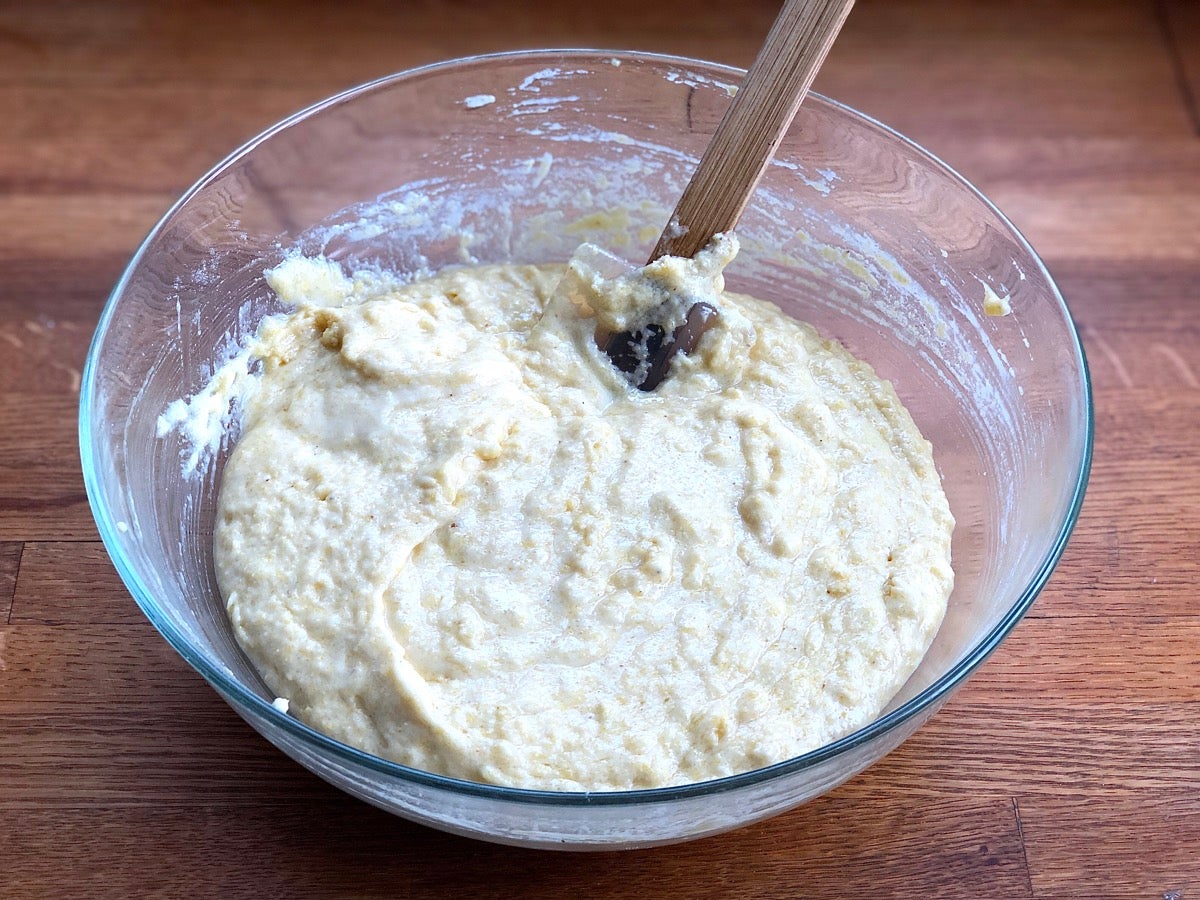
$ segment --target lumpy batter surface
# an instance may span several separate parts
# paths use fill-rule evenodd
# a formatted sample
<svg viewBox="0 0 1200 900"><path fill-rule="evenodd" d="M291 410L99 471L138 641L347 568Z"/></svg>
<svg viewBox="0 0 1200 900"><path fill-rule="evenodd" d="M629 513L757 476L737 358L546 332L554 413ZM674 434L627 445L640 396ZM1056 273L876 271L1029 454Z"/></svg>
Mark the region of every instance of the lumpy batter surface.
<svg viewBox="0 0 1200 900"><path fill-rule="evenodd" d="M296 257L267 275L294 313L265 322L253 352L263 363L244 400L243 433L223 473L215 540L216 569L237 639L292 714L344 742L410 766L471 780L560 791L645 788L711 779L783 760L831 741L872 720L917 666L941 621L951 584L951 517L927 444L889 386L866 365L767 303L721 291L720 253L693 261L667 260L653 274L657 285L712 293L722 317L655 393L634 391L594 345L597 321L626 328L653 302L582 266L496 266L454 270L408 286L344 274L333 263Z"/></svg>

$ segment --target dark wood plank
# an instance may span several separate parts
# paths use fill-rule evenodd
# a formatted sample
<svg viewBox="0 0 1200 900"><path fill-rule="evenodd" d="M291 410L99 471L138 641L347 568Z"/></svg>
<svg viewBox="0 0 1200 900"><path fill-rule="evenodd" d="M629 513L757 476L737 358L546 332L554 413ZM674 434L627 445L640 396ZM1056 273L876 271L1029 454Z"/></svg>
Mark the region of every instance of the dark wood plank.
<svg viewBox="0 0 1200 900"><path fill-rule="evenodd" d="M0 395L0 540L73 539L96 539L96 533L83 486L78 454L77 431L78 399L70 394L49 394L38 396L33 403L21 395Z"/></svg>
<svg viewBox="0 0 1200 900"><path fill-rule="evenodd" d="M1192 598L1192 587L1200 576L1200 563L1193 549L1200 543L1200 522L1194 512L1200 505L1200 481L1194 475L1200 465L1200 448L1196 442L1196 423L1200 421L1200 389L1190 385L1175 367L1179 361L1144 350L1139 354L1129 353L1129 366L1141 378L1155 369L1163 380L1174 374L1178 382L1171 388L1142 388L1100 387L1101 382L1121 381L1118 369L1107 368L1103 355L1093 354L1092 370L1096 375L1096 442L1091 481L1080 520L1050 585L1031 611L1033 617L1093 615L1194 616L1197 610Z"/></svg>
<svg viewBox="0 0 1200 900"><path fill-rule="evenodd" d="M1169 343L1173 350L1180 352L1180 341L1188 348L1200 341L1200 322L1195 315L1195 301L1200 295L1200 265L1183 261L1162 260L1123 262L1056 261L1049 267L1080 329L1105 338L1115 336L1150 347L1157 343ZM1092 346L1092 368L1105 365L1103 347ZM1140 382L1119 380L1111 383L1115 387L1132 387ZM1166 386L1165 380L1155 379L1140 386ZM1137 359L1122 360L1126 367L1139 364ZM1191 378L1184 372L1182 381L1191 387ZM1099 379L1102 373L1093 372L1093 379ZM1170 386L1178 384L1178 378Z"/></svg>
<svg viewBox="0 0 1200 900"><path fill-rule="evenodd" d="M86 255L65 245L53 256L41 259L31 256L15 255L0 259L0 312L4 320L30 318L77 322L91 330L97 321L107 297L132 255L124 249L107 255Z"/></svg>
<svg viewBox="0 0 1200 900"><path fill-rule="evenodd" d="M1200 671L1193 652L1200 644L1200 614L1193 617L1134 618L1128 617L1029 618L1018 626L1003 646L973 677L972 689L986 691L991 698L1029 702L1033 699L1058 703L1086 703L1095 699L1101 684L1105 700L1116 703L1200 703Z"/></svg>
<svg viewBox="0 0 1200 900"><path fill-rule="evenodd" d="M1099 0L1087 3L1022 1L941 3L935 0L868 0L857 4L817 81L816 88L871 114L936 151L939 136L949 134L976 141L1016 136L1119 137L1132 133L1150 138L1191 135L1191 124L1179 97L1152 4L1135 0Z"/></svg>
<svg viewBox="0 0 1200 900"><path fill-rule="evenodd" d="M0 188L6 193L48 197L75 193L178 194L238 146L281 119L327 96L312 85L243 85L226 83L110 85L87 82L72 87L41 84L0 92L0 119L9 125L0 135Z"/></svg>
<svg viewBox="0 0 1200 900"><path fill-rule="evenodd" d="M147 625L146 620L122 584L101 542L30 542L25 544L19 581L16 586L11 623L18 625L28 624Z"/></svg>
<svg viewBox="0 0 1200 900"><path fill-rule="evenodd" d="M0 709L7 713L40 711L47 713L100 709L122 714L132 708L158 708L184 712L196 699L196 683L201 681L145 619L138 623L114 625L55 624L21 621L18 607L7 630L6 669L0 673Z"/></svg>
<svg viewBox="0 0 1200 900"><path fill-rule="evenodd" d="M1200 8L1191 0L1157 0L1156 5L1160 11L1167 44L1176 67L1181 99L1188 109L1196 135L1200 137Z"/></svg>
<svg viewBox="0 0 1200 900"><path fill-rule="evenodd" d="M1200 889L1200 868L1197 864L1196 834L1200 831L1200 811L1194 801L1194 790L1186 793L1153 794L1132 800L1101 796L1072 800L1044 797L1020 797L1019 808L1035 895L1040 898L1116 898L1143 897L1180 899L1193 897Z"/></svg>
<svg viewBox="0 0 1200 900"><path fill-rule="evenodd" d="M168 703L108 704L89 709L49 712L43 706L29 712L5 711L0 746L5 761L6 785L0 800L3 820L11 819L12 811L39 807L76 808L93 804L162 806L219 803L247 806L295 796L309 798L319 781L282 755L241 720L198 676L176 674ZM190 691L191 703L181 702Z"/></svg>
<svg viewBox="0 0 1200 900"><path fill-rule="evenodd" d="M1010 682L1002 687L971 682L938 714L899 749L838 790L850 795L870 799L884 807L900 801L915 805L921 797L956 795L1012 797L1043 796L1063 800L1124 799L1133 807L1139 800L1161 794L1194 795L1197 782L1196 724L1200 719L1200 703L1108 702L1099 688L1095 695L1068 702L1024 682Z"/></svg>
<svg viewBox="0 0 1200 900"><path fill-rule="evenodd" d="M95 322L53 318L44 314L28 313L21 318L0 319L0 394L30 397L49 393L78 398L81 375Z"/></svg>
<svg viewBox="0 0 1200 900"><path fill-rule="evenodd" d="M54 194L0 192L0 261L26 259L50 261L67 256L78 257L82 248L87 248L86 257L107 256L131 257L144 237L182 191L183 183L180 190L158 193L93 192L83 191Z"/></svg>
<svg viewBox="0 0 1200 900"><path fill-rule="evenodd" d="M989 189L990 199L1012 220L1040 254L1051 264L1064 260L1149 260L1153 261L1200 260L1200 238L1193 226L1200 216L1200 200L1195 192L1175 193L1167 182L1147 189L1137 187L1109 189L1099 180L1088 183L1067 183L1047 189L1038 186ZM1156 208L1155 216L1148 222L1144 217L1146 208Z"/></svg>
<svg viewBox="0 0 1200 900"><path fill-rule="evenodd" d="M937 152L988 193L1004 188L1037 187L1051 188L1065 183L1105 181L1116 190L1156 188L1172 180L1185 185L1195 184L1196 136L1185 133L1148 139L1137 133L1090 136L1075 135L1045 136L1034 133L1017 124L1007 134L990 136L985 141L953 130L937 137ZM1103 228L1105 223L1093 224Z"/></svg>
<svg viewBox="0 0 1200 900"><path fill-rule="evenodd" d="M1110 269L1124 262L1150 261L1143 271L1147 276L1165 266L1200 262L1200 237L1192 225L1200 211L1200 142L1192 134L1154 140L1116 136L1048 138L1028 134L1019 128L1015 134L981 140L955 133L925 143L979 188L1017 225L1055 272L1074 262Z"/></svg>
<svg viewBox="0 0 1200 900"><path fill-rule="evenodd" d="M305 801L246 807L210 801L180 808L76 808L22 811L19 827L11 816L0 821L0 837L7 849L6 897L40 896L80 854L97 862L72 885L76 890L159 895L234 896L425 897L560 898L585 887L587 896L626 897L663 896L667 884L672 897L772 898L807 895L814 885L838 884L840 896L913 896L1019 898L1031 896L1012 802L953 799L863 816L855 805L830 797L739 833L741 849L736 857L717 851L728 838L720 837L685 846L622 854L571 855L517 850L473 842L414 826L324 790ZM155 854L170 865L149 865L145 837L154 834Z"/></svg>
<svg viewBox="0 0 1200 900"><path fill-rule="evenodd" d="M66 398L66 402L77 403L86 354L105 301L133 251L125 247L116 255L91 259L61 256L39 259L35 256L0 259L0 396L27 398L28 405L36 405L44 395L53 394ZM70 252L64 246L59 253Z"/></svg>
<svg viewBox="0 0 1200 900"><path fill-rule="evenodd" d="M21 542L1 542L0 547L0 623L7 623L10 617L21 559L22 546ZM3 658L4 654L0 647L0 669L4 668Z"/></svg>
<svg viewBox="0 0 1200 900"><path fill-rule="evenodd" d="M1106 267L1144 260L1152 262L1147 273L1163 265L1200 262L1200 237L1193 226L1200 211L1200 140L1188 132L1152 140L1114 135L1091 137L1045 137L1018 127L1013 133L982 139L953 130L944 136L932 129L926 134L908 133L947 162L988 196L1018 227L1053 268L1078 262Z"/></svg>
<svg viewBox="0 0 1200 900"><path fill-rule="evenodd" d="M417 65L460 56L521 48L575 46L629 47L717 59L748 66L777 9L763 0L722 9L721 15L688 15L692 8L679 0L648 6L625 0L600 8L570 4L525 8L518 14L499 0L471 3L416 2L399 6L374 0L350 2L335 9L318 5L255 5L211 6L193 1L167 9L151 2L94 5L58 0L32 9L17 2L0 12L0 35L5 36L0 61L0 82L55 84L85 79L108 84L185 83L239 83L251 85L315 85L326 93Z"/></svg>
<svg viewBox="0 0 1200 900"><path fill-rule="evenodd" d="M777 5L758 1L712 10L674 0L648 7L624 0L603 7L555 6L551 15L531 10L519 17L498 0L468 4L413 3L400 8L376 2L345 3L335 12L318 6L289 7L286 16L273 6L173 7L171 12L149 3L94 7L61 2L9 7L0 20L5 41L0 80L39 84L89 81L114 84L176 83L311 84L330 91L414 65L467 54L536 46L602 46L650 49L748 65ZM1015 127L1048 134L1124 134L1132 128L1157 136L1190 128L1173 88L1174 76L1152 7L1134 0L1110 0L1083 5L1017 0L947 4L934 0L860 2L819 78L817 87L917 135L927 122L968 134L1010 133ZM937 59L937 70L919 78L931 59Z"/></svg>

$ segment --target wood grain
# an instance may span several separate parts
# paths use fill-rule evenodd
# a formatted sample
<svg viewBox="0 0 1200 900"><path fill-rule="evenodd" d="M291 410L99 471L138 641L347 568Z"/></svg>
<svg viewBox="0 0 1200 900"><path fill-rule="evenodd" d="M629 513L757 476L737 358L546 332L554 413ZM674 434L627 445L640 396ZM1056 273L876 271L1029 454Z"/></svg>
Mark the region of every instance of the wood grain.
<svg viewBox="0 0 1200 900"><path fill-rule="evenodd" d="M120 191L86 190L59 194L33 193L7 193L0 196L0 260L16 258L46 261L48 267L59 257L77 255L72 248L87 247L92 256L112 256L133 250L176 198L171 192L129 194Z"/></svg>
<svg viewBox="0 0 1200 900"><path fill-rule="evenodd" d="M88 507L78 460L77 424L78 400L74 394L35 395L31 398L17 393L0 395L0 540L34 540L46 538L96 538L96 530Z"/></svg>
<svg viewBox="0 0 1200 900"><path fill-rule="evenodd" d="M1189 113L1196 135L1200 137L1200 48L1200 7L1190 0L1159 0L1157 6L1160 13L1166 44L1175 66L1181 99Z"/></svg>
<svg viewBox="0 0 1200 900"><path fill-rule="evenodd" d="M413 65L477 52L544 45L639 47L748 65L778 8L776 1L568 4L449 0L235 4L0 0L0 423L0 896L52 896L771 897L1190 897L1200 889L1200 606L1200 318L1200 132L1196 111L1200 58L1197 4L1188 0L860 0L814 86L893 125L943 157L995 199L1045 256L1080 326L1095 385L1096 461L1082 516L1064 558L1030 615L938 715L897 751L827 796L768 822L682 847L581 857L520 851L453 838L392 818L339 793L286 759L252 731L150 628L108 564L84 499L76 440L77 377L103 301L145 232L195 177L270 122L335 91Z"/></svg>
<svg viewBox="0 0 1200 900"><path fill-rule="evenodd" d="M208 82L169 84L106 85L86 81L68 90L56 85L36 84L17 90L0 91L0 119L8 125L0 134L0 185L5 192L34 197L54 197L73 192L117 192L134 197L149 194L172 201L181 187L201 177L218 159L275 122L325 97L325 93L310 85L250 85ZM169 130L162 127L166 120L174 123Z"/></svg>
<svg viewBox="0 0 1200 900"><path fill-rule="evenodd" d="M1195 836L1200 826L1194 791L1170 796L1155 796L1129 800L1097 796L1075 800L1035 797L1021 800L1019 807L1035 896L1042 898L1115 897L1189 898L1200 890L1200 873Z"/></svg>
<svg viewBox="0 0 1200 900"><path fill-rule="evenodd" d="M0 621L7 623L10 618L13 599L15 592L22 551L22 544L18 542L2 542L0 546ZM3 650L0 648L0 670L4 669L3 656Z"/></svg>
<svg viewBox="0 0 1200 900"><path fill-rule="evenodd" d="M1030 896L1012 802L956 799L876 816L859 816L854 805L832 798L820 799L802 811L743 831L742 861L719 851L719 838L656 853L572 855L516 850L474 843L413 826L342 798L323 786L323 792L301 804L229 806L216 802L172 808L59 808L26 812L20 829L5 835L10 819L0 820L0 833L19 877L6 882L7 897L35 896L79 855L103 856L112 862L101 871L81 873L78 888L117 895L130 891L165 896L195 891L197 871L205 871L204 883L222 896L256 896L255 885L272 884L272 896L561 898L582 888L586 896L636 896L778 898L782 887L803 872L799 885L840 884L839 896L984 896L998 900ZM179 849L170 864L142 868L138 834L176 834ZM81 849L63 846L64 829L80 835ZM888 863L903 858L912 876L898 876ZM287 843L269 840L276 831L293 836ZM260 848L254 855L243 852L251 844Z"/></svg>
<svg viewBox="0 0 1200 900"><path fill-rule="evenodd" d="M1110 267L1121 262L1170 264L1200 261L1200 235L1195 227L1197 198L1200 194L1200 152L1195 135L1181 134L1148 142L1125 137L1051 138L1014 138L1010 133L983 141L957 134L925 142L984 191L1013 220L1055 269L1064 264Z"/></svg>
<svg viewBox="0 0 1200 900"><path fill-rule="evenodd" d="M989 698L1025 705L1049 699L1055 702L1094 701L1097 681L1106 684L1105 699L1114 703L1200 703L1200 666L1195 665L1194 650L1200 646L1200 615L1189 617L1136 618L1124 617L1029 618L1013 633L1005 650L978 674L976 680L990 689ZM1071 647L1071 654L1040 655L1039 649L1056 643ZM1111 652L1111 648L1120 646L1120 654Z"/></svg>
<svg viewBox="0 0 1200 900"><path fill-rule="evenodd" d="M149 1L89 5L72 0L48 0L35 16L18 0L0 10L0 83L64 84L83 80L112 85L228 83L252 85L312 85L321 95L416 65L458 56L531 47L593 46L644 49L708 58L748 66L779 7L761 0L735 5L717 15L710 8L692 16L680 0L654 5L622 0L596 7L579 4L532 5L517 12L503 1L390 3L359 0L342 8L308 4L283 16L278 3L246 4L220 11L193 1L180 12Z"/></svg>
<svg viewBox="0 0 1200 900"><path fill-rule="evenodd" d="M995 139L1122 137L1134 134L1146 140L1193 136L1190 119L1177 90L1174 71L1151 0L1120 2L1038 2L1034 0L946 3L935 0L861 0L817 81L816 88L875 116L938 153L942 135L979 142Z"/></svg>
<svg viewBox="0 0 1200 900"><path fill-rule="evenodd" d="M839 793L859 797L871 805L890 806L902 794L910 804L930 798L959 795L1005 797L1051 796L1063 799L1122 798L1135 802L1139 798L1193 793L1196 786L1197 710L1195 704L1146 701L1112 702L1096 697L1068 702L1028 688L1038 680L1034 676L1022 682L1009 682L1004 690L966 687L949 706L903 746L856 779L839 788Z"/></svg>
<svg viewBox="0 0 1200 900"><path fill-rule="evenodd" d="M164 706L179 713L196 698L190 687L177 703L172 688L188 670L147 621L118 625L106 625L24 622L15 615L7 630L5 669L0 675L0 708L11 713L21 712L90 711L100 706L107 709L123 706Z"/></svg>
<svg viewBox="0 0 1200 900"><path fill-rule="evenodd" d="M22 575L18 591L14 592L10 624L75 625L129 625L141 627L149 624L121 583L101 542L32 542L25 543L20 561Z"/></svg>

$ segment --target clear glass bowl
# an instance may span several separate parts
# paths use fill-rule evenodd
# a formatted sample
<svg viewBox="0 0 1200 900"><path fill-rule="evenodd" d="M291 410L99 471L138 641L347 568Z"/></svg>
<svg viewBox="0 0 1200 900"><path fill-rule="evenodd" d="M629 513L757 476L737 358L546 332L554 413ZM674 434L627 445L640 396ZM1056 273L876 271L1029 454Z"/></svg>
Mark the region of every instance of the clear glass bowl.
<svg viewBox="0 0 1200 900"><path fill-rule="evenodd" d="M921 667L878 720L829 746L757 771L685 787L617 793L552 793L468 783L406 768L344 746L283 713L235 643L213 578L211 550L215 492L229 440L185 476L186 447L175 431L160 437L155 424L170 401L198 392L218 362L277 305L261 273L296 245L355 265L378 264L413 271L472 261L563 261L582 239L597 239L635 262L646 256L740 78L740 71L699 61L624 52L538 51L459 60L403 73L347 92L286 120L237 151L194 186L154 228L125 271L102 314L84 372L80 412L82 460L87 489L102 540L135 600L171 645L261 734L314 773L364 800L411 819L463 835L541 847L610 848L667 843L712 834L784 811L834 787L896 747L933 713L1022 617L1056 564L1079 511L1090 461L1092 418L1089 383L1079 340L1060 294L1030 245L990 203L946 165L886 127L819 95L808 98L739 228L744 250L728 273L728 287L769 300L843 342L892 382L933 446L957 525L953 546L957 580L945 622ZM993 319L983 314L985 284L1011 301L1012 315Z"/></svg>

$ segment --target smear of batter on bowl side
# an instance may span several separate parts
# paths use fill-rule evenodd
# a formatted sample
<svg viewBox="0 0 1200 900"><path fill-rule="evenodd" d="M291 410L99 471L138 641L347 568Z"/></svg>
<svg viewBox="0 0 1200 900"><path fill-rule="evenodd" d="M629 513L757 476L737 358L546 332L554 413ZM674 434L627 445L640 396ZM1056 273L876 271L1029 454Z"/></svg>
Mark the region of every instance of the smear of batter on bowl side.
<svg viewBox="0 0 1200 900"><path fill-rule="evenodd" d="M642 283L606 278L578 257L572 266L499 265L453 269L409 285L347 275L332 262L295 256L268 273L269 284L295 311L263 322L251 354L262 360L262 374L246 380L241 436L223 473L215 537L215 566L236 636L276 695L288 699L291 714L351 745L410 766L471 780L556 790L619 790L694 782L753 769L818 747L871 721L915 669L939 626L951 586L951 517L928 446L893 391L869 366L767 303L723 291L722 266L737 250L729 237L695 260L663 259ZM721 318L655 392L637 392L594 345L596 324L628 329L663 301L664 291L718 304Z"/></svg>

